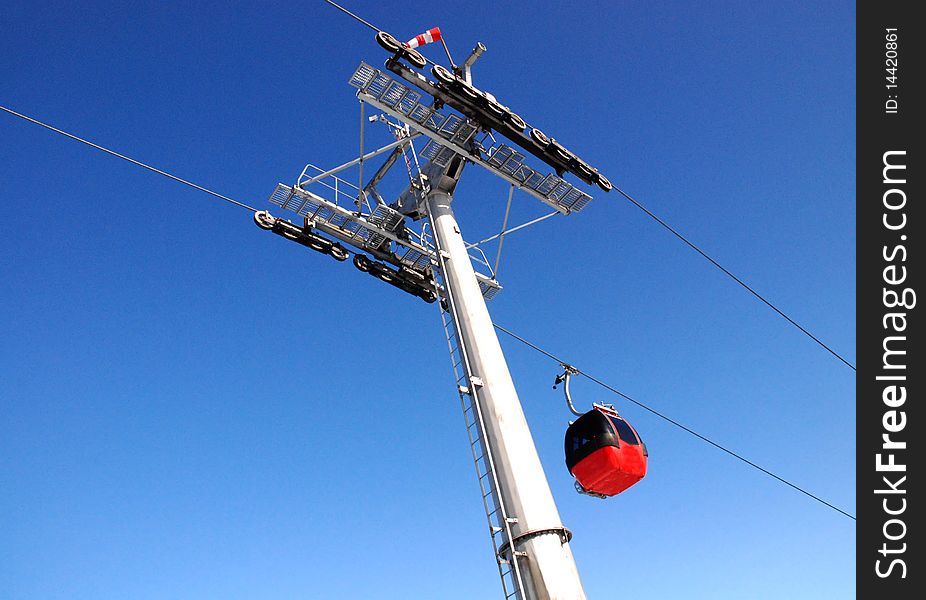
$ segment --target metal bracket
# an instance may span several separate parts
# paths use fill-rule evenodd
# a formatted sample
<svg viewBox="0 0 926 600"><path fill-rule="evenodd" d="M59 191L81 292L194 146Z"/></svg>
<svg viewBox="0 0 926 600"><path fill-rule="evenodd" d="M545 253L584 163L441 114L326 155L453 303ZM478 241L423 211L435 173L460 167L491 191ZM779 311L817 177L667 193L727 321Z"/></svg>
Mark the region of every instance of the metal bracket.
<svg viewBox="0 0 926 600"><path fill-rule="evenodd" d="M564 393L568 408L575 416L581 416L584 414L576 409L572 400L569 386L571 377L580 373L578 369L566 363L560 363L564 370L564 372L557 375L554 381L553 387L554 391L559 383L564 383Z"/></svg>
<svg viewBox="0 0 926 600"><path fill-rule="evenodd" d="M511 545L505 544L499 547L498 555L501 559L512 547L516 547L519 543L538 536L548 534L558 534L562 544L568 543L573 537L572 531L565 527L556 527L552 528L537 529L525 532L511 540ZM514 553L515 556L526 556L526 553L515 550Z"/></svg>
<svg viewBox="0 0 926 600"><path fill-rule="evenodd" d="M581 494L600 499L607 499L607 496L586 490L578 481L574 481L574 486L577 492Z"/></svg>

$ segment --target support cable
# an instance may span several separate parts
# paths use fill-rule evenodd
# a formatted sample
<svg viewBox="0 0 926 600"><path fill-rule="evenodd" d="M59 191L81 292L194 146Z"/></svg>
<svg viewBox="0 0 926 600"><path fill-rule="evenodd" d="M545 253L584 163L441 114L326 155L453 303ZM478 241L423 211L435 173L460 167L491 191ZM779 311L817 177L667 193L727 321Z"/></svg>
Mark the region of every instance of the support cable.
<svg viewBox="0 0 926 600"><path fill-rule="evenodd" d="M171 174L109 149L45 123L0 105L0 110L59 134L111 155L141 167L225 201L253 212L259 212L256 208Z"/></svg>
<svg viewBox="0 0 926 600"><path fill-rule="evenodd" d="M323 0L328 4L338 9L368 27L379 33L384 31L350 11L331 0ZM428 64L436 65L438 64L429 59L422 54L422 56ZM453 64L452 57L450 59L451 64ZM445 43L444 45L445 49L447 48ZM449 57L449 48L447 51Z"/></svg>
<svg viewBox="0 0 926 600"><path fill-rule="evenodd" d="M495 328L561 364L573 366L577 374L583 375L595 383L735 458L841 514L855 521L856 517L795 484L781 477L750 460L622 392L601 380L581 370L498 324L494 324ZM258 213L258 209L171 174L32 118L0 105L0 110L34 124L136 165L250 211ZM797 324L698 248L645 208L619 189L615 188L623 195L726 273L833 354L854 370L853 366Z"/></svg>
<svg viewBox="0 0 926 600"><path fill-rule="evenodd" d="M855 366L809 331L798 323L776 306L731 272L700 248L643 205L621 189L615 185L614 189L632 203L683 242L694 250L762 302L832 355L854 371L858 370Z"/></svg>
<svg viewBox="0 0 926 600"><path fill-rule="evenodd" d="M336 3L330 0L325 0L328 4L338 9L363 24L377 32L384 31L343 7Z"/></svg>
<svg viewBox="0 0 926 600"><path fill-rule="evenodd" d="M494 324L495 328L502 332L563 365L572 368L576 374L582 375L598 385L623 398L705 442L763 473L837 512L855 521L856 517L814 494L774 473L750 460L673 419L620 391L605 382L565 361L498 324Z"/></svg>

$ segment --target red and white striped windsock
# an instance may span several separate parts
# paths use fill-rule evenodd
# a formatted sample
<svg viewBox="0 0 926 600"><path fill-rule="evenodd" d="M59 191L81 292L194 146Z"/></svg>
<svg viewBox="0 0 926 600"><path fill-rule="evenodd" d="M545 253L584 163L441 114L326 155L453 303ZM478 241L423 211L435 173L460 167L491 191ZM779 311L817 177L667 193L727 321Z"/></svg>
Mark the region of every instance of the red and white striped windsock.
<svg viewBox="0 0 926 600"><path fill-rule="evenodd" d="M407 42L406 41L406 46L410 48L415 48L430 43L442 40L440 27L436 27L418 35Z"/></svg>

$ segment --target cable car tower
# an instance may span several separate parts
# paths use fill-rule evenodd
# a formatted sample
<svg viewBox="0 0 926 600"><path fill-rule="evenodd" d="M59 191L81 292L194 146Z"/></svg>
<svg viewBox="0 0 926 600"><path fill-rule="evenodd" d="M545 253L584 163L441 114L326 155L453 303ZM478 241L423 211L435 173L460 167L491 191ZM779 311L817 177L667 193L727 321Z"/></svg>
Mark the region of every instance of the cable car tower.
<svg viewBox="0 0 926 600"><path fill-rule="evenodd" d="M554 211L522 226L559 214L579 212L592 197L563 178L567 173L609 192L611 185L607 178L501 103L491 94L474 87L471 68L486 49L480 42L462 64L455 66L448 50L449 68L433 63L428 76L421 72L429 62L415 47L441 38L437 27L403 44L381 30L375 40L390 54L382 70L362 61L349 79L360 104L360 157L329 170L307 164L293 185L278 184L269 201L302 217L301 224L274 217L264 210L255 214L256 225L343 262L354 253L353 263L360 271L439 306L506 600L577 600L586 598L569 544L572 534L561 521L485 302L502 289L495 277L499 259L493 267L478 244L464 243L452 206L457 185L466 164L478 165L511 185L500 239L518 226L505 230L513 192L518 189L550 206ZM385 126L396 140L373 151L364 152L365 129L372 124ZM385 177L398 164L408 182L397 198L387 201L380 192ZM523 150L537 158L545 167L528 167ZM353 182L338 176L350 168L359 174ZM375 170L365 169L367 162L384 158ZM415 142L426 142L418 152ZM367 117L367 106L376 112Z"/></svg>

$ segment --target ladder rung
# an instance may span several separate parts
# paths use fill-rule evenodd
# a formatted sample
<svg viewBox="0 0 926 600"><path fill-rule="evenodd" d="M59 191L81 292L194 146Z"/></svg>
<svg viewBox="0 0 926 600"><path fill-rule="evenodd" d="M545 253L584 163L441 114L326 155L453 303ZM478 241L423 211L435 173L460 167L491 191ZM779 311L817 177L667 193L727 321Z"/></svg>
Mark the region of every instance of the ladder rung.
<svg viewBox="0 0 926 600"><path fill-rule="evenodd" d="M487 519L491 541L496 553L504 594L505 600L524 600L520 578L517 571L517 565L499 555L498 551L500 547L511 546L510 523L517 523L517 519L503 518L506 512L493 482L489 477L492 473L490 456L485 442L482 438L482 430L480 426L480 414L476 404L475 389L484 383L477 377L471 377L467 370L466 361L456 323L451 312L442 308L440 312L459 394L465 422ZM434 277L438 287L438 292L442 300L446 299L445 281L438 262L432 258ZM524 552L514 552L513 556L524 556Z"/></svg>

